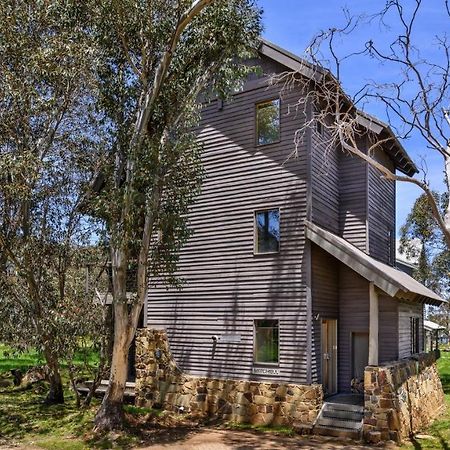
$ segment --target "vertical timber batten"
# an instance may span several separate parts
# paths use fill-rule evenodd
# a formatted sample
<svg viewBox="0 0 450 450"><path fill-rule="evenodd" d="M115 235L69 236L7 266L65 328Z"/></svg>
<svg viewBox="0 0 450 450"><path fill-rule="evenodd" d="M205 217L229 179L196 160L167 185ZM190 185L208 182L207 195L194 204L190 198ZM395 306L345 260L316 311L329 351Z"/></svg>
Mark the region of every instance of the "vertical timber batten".
<svg viewBox="0 0 450 450"><path fill-rule="evenodd" d="M369 347L368 366L377 366L379 362L379 315L378 294L376 290L373 282L370 282L369 287L369 305L370 310L369 317Z"/></svg>

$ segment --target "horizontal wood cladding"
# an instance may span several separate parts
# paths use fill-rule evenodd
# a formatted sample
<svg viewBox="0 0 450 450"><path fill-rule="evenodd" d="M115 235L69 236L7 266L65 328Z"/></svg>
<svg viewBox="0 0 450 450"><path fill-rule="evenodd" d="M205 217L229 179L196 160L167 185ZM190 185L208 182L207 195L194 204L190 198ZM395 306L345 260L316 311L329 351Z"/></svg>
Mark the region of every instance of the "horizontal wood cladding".
<svg viewBox="0 0 450 450"><path fill-rule="evenodd" d="M400 302L398 308L398 326L399 334L398 338L399 344L399 358L405 358L411 356L411 331L410 318L420 318L419 333L419 351L423 351L423 304Z"/></svg>
<svg viewBox="0 0 450 450"><path fill-rule="evenodd" d="M399 303L397 299L384 295L379 294L379 362L380 364L385 362L397 360L399 352L398 308Z"/></svg>
<svg viewBox="0 0 450 450"><path fill-rule="evenodd" d="M367 164L360 159L341 152L339 156L340 178L339 189L340 200L339 205L339 221L340 235L354 245L364 251L367 251L367 217L368 213L367 196L368 189L367 184L368 175L367 174Z"/></svg>
<svg viewBox="0 0 450 450"><path fill-rule="evenodd" d="M312 293L313 329L312 372L312 378L313 382L321 382L321 361L322 356L321 345L321 323L322 319L338 319L339 315L339 266L340 264L337 260L314 244L312 246Z"/></svg>
<svg viewBox="0 0 450 450"><path fill-rule="evenodd" d="M352 375L352 333L357 332L368 333L369 327L369 283L342 263L339 267L339 307L338 338L339 345L338 362L338 382L339 390L343 392L350 392Z"/></svg>
<svg viewBox="0 0 450 450"><path fill-rule="evenodd" d="M280 86L269 86L256 88L236 94L219 109L216 101L204 106L201 123L197 130L198 138L203 146L203 160L205 175L201 194L190 210L189 220L193 235L181 252L177 275L185 281L181 290L167 289L159 285L156 280L150 280L147 307L147 327L166 328L173 356L182 369L190 374L223 378L256 379L269 379L265 376L252 374L254 319L279 319L279 342L280 346L279 375L272 375L270 379L301 383L307 382L306 277L304 254L305 237L303 222L306 218L307 176L306 142L299 147L297 157L292 157L295 131L301 127L303 116L288 113L289 105L298 102L300 91L288 91L279 96ZM280 208L280 252L275 254L254 255L254 215L256 210ZM281 98L280 142L263 146L255 146L255 103L277 97ZM214 342L212 336L222 336L227 334L239 335L239 343ZM267 64L266 72L277 69Z"/></svg>
<svg viewBox="0 0 450 450"><path fill-rule="evenodd" d="M339 150L335 147L329 149L329 132L325 127L320 134L317 130L312 130L311 170L312 194L312 216L313 222L329 230L334 233L339 234L339 191L340 187L339 172Z"/></svg>
<svg viewBox="0 0 450 450"><path fill-rule="evenodd" d="M390 232L395 233L396 198L395 186L395 182L383 179L381 174L376 168L369 166L369 248L369 254L375 258L385 263L395 263L391 258L390 252L395 256L395 250L390 247L395 244L394 237L390 238ZM374 158L390 169L391 171L395 171L393 163L385 153L380 150L375 153Z"/></svg>

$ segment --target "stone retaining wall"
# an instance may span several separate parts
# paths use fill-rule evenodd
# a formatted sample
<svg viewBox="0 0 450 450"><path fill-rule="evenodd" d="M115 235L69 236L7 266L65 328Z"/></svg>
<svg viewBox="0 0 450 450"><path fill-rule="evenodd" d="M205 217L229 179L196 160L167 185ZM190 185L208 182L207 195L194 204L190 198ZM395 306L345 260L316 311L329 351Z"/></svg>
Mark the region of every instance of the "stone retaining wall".
<svg viewBox="0 0 450 450"><path fill-rule="evenodd" d="M364 385L365 391L365 399L364 436L367 441L374 441L392 439L398 441L425 427L440 414L444 405L444 396L441 383L435 363L438 355L434 352L419 355L415 358L390 363L377 367L367 367L365 371Z"/></svg>
<svg viewBox="0 0 450 450"><path fill-rule="evenodd" d="M259 425L290 425L302 427L312 425L322 405L323 395L321 385L299 385L238 380L215 379L186 375L178 368L171 355L166 332L161 330L142 329L137 332L136 343L136 405L140 406L161 408L167 410L185 412L202 417L220 418L229 421Z"/></svg>

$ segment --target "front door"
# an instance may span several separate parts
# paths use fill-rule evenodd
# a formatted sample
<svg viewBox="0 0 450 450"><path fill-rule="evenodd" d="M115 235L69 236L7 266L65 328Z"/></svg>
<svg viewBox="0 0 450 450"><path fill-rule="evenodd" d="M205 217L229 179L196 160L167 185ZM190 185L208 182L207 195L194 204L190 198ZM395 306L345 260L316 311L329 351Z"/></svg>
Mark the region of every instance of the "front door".
<svg viewBox="0 0 450 450"><path fill-rule="evenodd" d="M325 395L331 395L337 393L337 320L333 319L322 320L321 337L322 368L322 382Z"/></svg>

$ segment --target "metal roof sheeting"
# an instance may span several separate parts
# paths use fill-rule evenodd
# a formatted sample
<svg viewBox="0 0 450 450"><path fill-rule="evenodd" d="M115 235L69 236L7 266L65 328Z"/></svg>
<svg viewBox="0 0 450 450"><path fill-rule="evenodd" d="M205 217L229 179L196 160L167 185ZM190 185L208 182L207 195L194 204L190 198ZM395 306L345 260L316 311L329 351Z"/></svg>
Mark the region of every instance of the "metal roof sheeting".
<svg viewBox="0 0 450 450"><path fill-rule="evenodd" d="M446 302L444 299L405 273L395 268L381 262L373 258L344 239L308 221L305 221L306 231L306 237L359 274L392 297L413 301L418 301L434 305L439 305Z"/></svg>

